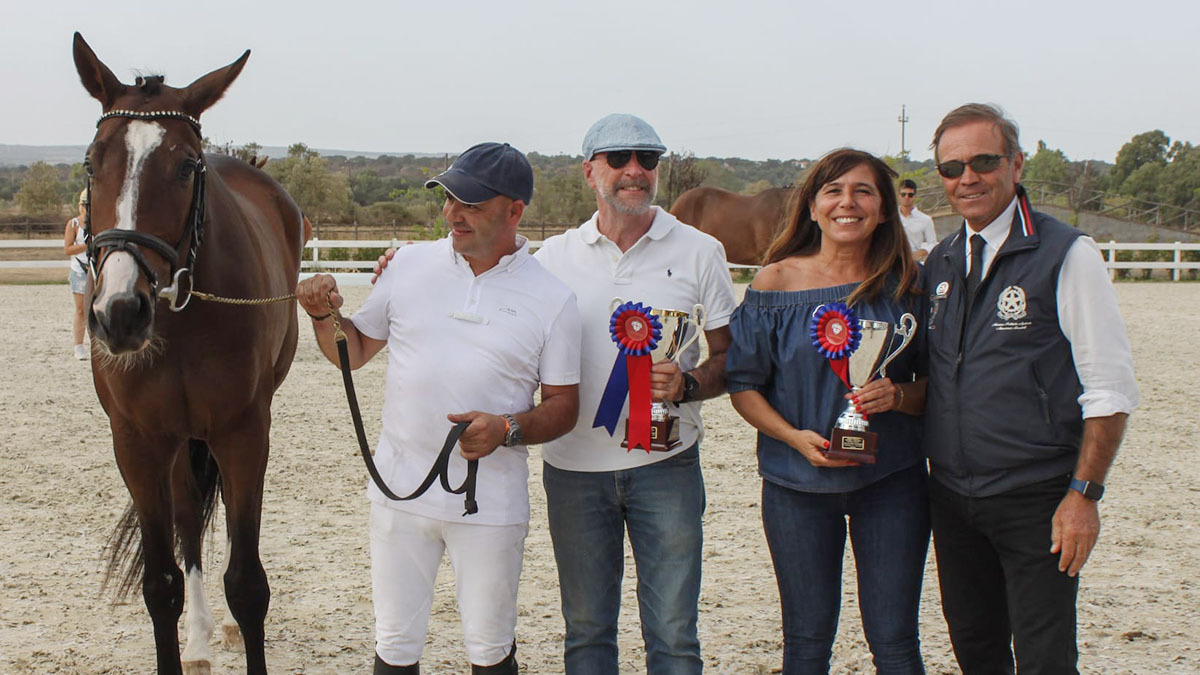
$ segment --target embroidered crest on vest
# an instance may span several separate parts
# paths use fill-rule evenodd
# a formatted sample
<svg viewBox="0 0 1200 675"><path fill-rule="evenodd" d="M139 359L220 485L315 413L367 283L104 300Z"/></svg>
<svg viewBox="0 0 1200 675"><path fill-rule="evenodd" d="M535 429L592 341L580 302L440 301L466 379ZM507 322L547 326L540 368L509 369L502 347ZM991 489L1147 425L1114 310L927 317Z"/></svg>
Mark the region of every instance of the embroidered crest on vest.
<svg viewBox="0 0 1200 675"><path fill-rule="evenodd" d="M1026 296L1024 290L1019 286L1013 285L1006 288L1000 293L997 302L997 314L1002 320L1009 321L1019 320L1026 316Z"/></svg>

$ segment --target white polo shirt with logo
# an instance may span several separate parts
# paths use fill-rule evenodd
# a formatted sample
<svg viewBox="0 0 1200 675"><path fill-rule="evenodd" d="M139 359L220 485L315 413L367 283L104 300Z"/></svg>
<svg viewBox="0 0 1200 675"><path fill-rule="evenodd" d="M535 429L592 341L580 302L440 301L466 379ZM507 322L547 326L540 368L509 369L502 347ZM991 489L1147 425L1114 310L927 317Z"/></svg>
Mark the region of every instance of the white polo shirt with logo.
<svg viewBox="0 0 1200 675"><path fill-rule="evenodd" d="M668 412L679 417L680 444L673 452L647 452L641 448L630 451L622 447L628 410L627 400L613 436L603 427L593 427L596 411L619 351L609 333L612 300L634 301L656 308L691 312L698 302L707 312L705 331L726 326L737 303L723 247L717 239L681 222L660 207L653 207L656 215L648 232L624 253L597 229L597 214L574 230L547 239L533 257L574 291L578 301L582 330L582 362L579 421L569 434L543 445L543 459L558 469L578 471L614 471L656 463L689 448L702 439L700 401L668 406ZM701 347L696 341L677 359L683 371L696 367Z"/></svg>
<svg viewBox="0 0 1200 675"><path fill-rule="evenodd" d="M475 410L491 414L516 413L531 410L539 384L570 385L580 382L580 324L573 293L531 257L526 239L519 237L520 249L477 277L464 257L454 252L449 238L400 248L352 320L359 331L370 338L387 341L388 353L381 433L374 460L390 490L403 497L415 489L429 472L452 426L445 416ZM389 507L436 519L492 525L527 523L529 518L527 449L523 446L499 448L479 461L476 495L479 513L464 517L463 495L448 494L437 482L422 496L412 501L389 501L372 482L368 487L369 499ZM457 488L466 476L467 463L456 448L450 457L450 484Z"/></svg>

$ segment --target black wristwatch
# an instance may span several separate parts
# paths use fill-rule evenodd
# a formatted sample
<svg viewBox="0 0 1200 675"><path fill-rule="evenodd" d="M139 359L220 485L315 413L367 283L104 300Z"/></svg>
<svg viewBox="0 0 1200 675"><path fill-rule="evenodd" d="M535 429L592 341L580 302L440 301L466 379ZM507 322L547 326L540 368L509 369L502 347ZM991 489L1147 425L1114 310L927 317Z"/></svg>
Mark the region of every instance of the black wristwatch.
<svg viewBox="0 0 1200 675"><path fill-rule="evenodd" d="M1102 499L1105 489L1103 485L1099 483L1088 481L1084 481L1073 477L1070 482L1069 488L1076 491L1088 499L1097 502Z"/></svg>
<svg viewBox="0 0 1200 675"><path fill-rule="evenodd" d="M688 372L683 372L682 376L684 384L682 398L675 402L678 404L693 401L698 399L699 391L699 383L697 379Z"/></svg>
<svg viewBox="0 0 1200 675"><path fill-rule="evenodd" d="M503 444L506 447L511 447L522 444L522 431L514 416L510 414L503 414L502 416L506 422L506 432Z"/></svg>

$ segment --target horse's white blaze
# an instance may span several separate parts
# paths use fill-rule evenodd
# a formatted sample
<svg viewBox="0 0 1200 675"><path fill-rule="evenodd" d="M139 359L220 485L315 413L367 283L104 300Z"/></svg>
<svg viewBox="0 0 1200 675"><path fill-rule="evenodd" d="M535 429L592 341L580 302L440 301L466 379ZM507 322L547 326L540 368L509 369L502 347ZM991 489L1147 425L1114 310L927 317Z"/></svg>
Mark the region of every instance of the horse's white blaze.
<svg viewBox="0 0 1200 675"><path fill-rule="evenodd" d="M198 566L188 570L185 579L185 619L186 645L181 655L182 662L208 662L211 658L209 644L214 628L213 618L203 584L203 577L200 570Z"/></svg>
<svg viewBox="0 0 1200 675"><path fill-rule="evenodd" d="M158 148L166 131L158 122L133 120L126 126L125 139L127 162L124 184L117 200L116 229L136 230L136 209L145 161L154 150ZM94 306L103 311L115 294L132 292L139 272L137 265L132 256L127 253L118 251L112 254L104 265L104 280L96 295Z"/></svg>

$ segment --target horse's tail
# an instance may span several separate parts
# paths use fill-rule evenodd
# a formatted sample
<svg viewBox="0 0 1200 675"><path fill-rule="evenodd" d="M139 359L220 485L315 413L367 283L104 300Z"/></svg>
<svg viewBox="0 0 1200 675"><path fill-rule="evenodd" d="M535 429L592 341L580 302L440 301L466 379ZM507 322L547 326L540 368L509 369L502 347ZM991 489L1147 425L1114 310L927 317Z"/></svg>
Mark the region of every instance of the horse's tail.
<svg viewBox="0 0 1200 675"><path fill-rule="evenodd" d="M144 555L137 513L131 500L104 546L104 553L108 560L101 588L102 593L112 585L113 601L124 601L141 584L144 570ZM208 530L214 514L221 482L218 467L205 442L197 439L189 439L187 459L189 469L186 473L186 491L197 499L202 526L201 534ZM182 496L175 495L176 500Z"/></svg>

